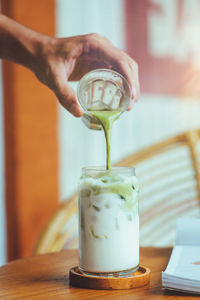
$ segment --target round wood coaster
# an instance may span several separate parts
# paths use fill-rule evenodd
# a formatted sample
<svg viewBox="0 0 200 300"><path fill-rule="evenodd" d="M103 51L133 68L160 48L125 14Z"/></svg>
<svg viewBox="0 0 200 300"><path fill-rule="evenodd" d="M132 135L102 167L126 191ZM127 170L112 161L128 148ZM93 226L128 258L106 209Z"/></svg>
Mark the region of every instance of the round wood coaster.
<svg viewBox="0 0 200 300"><path fill-rule="evenodd" d="M71 268L70 271L69 277L70 281L70 285L82 288L97 289L107 290L110 289L128 289L140 287L149 284L150 280L150 269L147 269L149 268L143 266L139 266L138 270L123 277L101 277L89 276L85 275L80 272L78 267Z"/></svg>

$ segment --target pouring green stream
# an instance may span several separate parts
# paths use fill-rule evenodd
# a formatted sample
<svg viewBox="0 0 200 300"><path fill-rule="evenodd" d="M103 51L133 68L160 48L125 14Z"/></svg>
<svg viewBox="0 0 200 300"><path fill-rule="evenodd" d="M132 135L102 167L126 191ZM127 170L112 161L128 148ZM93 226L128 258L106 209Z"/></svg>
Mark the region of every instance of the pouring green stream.
<svg viewBox="0 0 200 300"><path fill-rule="evenodd" d="M101 111L95 110L97 111L91 111L91 114L101 122L105 134L106 142L106 167L109 171L111 168L111 160L110 156L111 150L111 132L114 121L120 116L121 112L122 111Z"/></svg>

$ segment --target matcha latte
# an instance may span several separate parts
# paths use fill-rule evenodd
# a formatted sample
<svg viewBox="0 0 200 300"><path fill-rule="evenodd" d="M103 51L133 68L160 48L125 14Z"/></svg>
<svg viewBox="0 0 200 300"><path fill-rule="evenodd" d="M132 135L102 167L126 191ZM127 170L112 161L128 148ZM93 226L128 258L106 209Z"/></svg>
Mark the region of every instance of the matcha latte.
<svg viewBox="0 0 200 300"><path fill-rule="evenodd" d="M139 227L138 204L138 183L133 168L119 168L108 170L100 168L92 168L88 169L84 168L80 182L79 189L79 267L81 271L87 274L102 273L110 273L110 275L116 272L124 274L128 272L136 270L139 264Z"/></svg>

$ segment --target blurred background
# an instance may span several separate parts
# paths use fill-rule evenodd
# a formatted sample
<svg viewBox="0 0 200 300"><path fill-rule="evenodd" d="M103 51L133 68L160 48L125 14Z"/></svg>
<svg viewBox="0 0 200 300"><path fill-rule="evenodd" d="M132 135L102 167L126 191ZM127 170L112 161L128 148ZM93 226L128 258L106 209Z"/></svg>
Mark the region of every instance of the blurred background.
<svg viewBox="0 0 200 300"><path fill-rule="evenodd" d="M114 45L123 49L139 64L139 70L141 89L141 95L139 100L134 106L131 112L125 112L114 126L112 138L112 159L113 163L128 155L163 139L193 128L200 128L200 86L199 82L200 72L200 0L70 0L2 0L2 12L14 19L38 31L59 37L71 36L96 32L110 39ZM4 264L6 260L29 255L39 233L60 202L70 197L76 190L82 167L92 165L101 165L105 163L105 140L102 132L91 131L82 123L81 119L76 119L58 105L53 94L46 87L39 83L31 72L22 67L4 61L1 66L0 79L0 264ZM78 83L72 83L75 90Z"/></svg>

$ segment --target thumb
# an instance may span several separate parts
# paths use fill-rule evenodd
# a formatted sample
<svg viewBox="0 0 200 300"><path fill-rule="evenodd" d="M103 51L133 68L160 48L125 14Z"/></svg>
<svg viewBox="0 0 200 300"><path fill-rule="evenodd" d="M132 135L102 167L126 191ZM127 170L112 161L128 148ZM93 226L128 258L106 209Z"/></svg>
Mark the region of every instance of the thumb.
<svg viewBox="0 0 200 300"><path fill-rule="evenodd" d="M59 81L59 82L57 85L56 95L61 105L66 109L73 115L76 117L81 117L83 114L83 112L80 107L76 94L69 84L66 81L64 82Z"/></svg>

